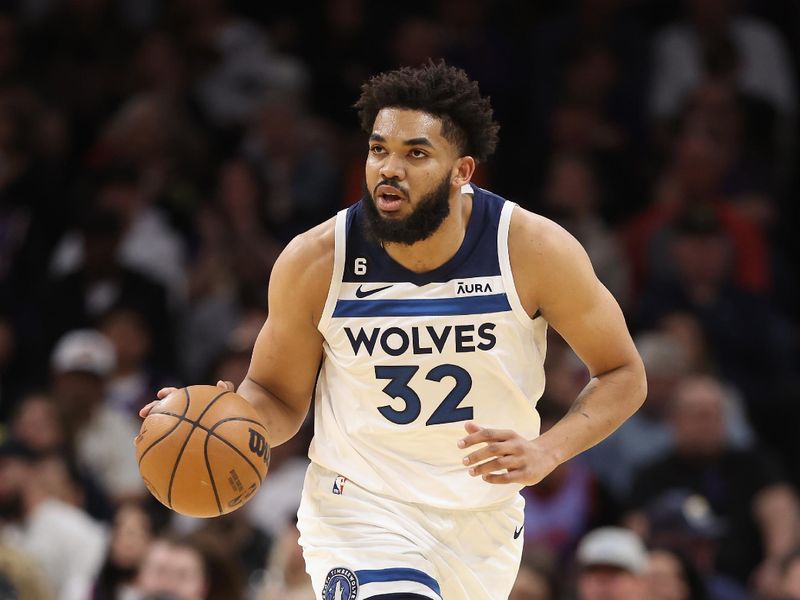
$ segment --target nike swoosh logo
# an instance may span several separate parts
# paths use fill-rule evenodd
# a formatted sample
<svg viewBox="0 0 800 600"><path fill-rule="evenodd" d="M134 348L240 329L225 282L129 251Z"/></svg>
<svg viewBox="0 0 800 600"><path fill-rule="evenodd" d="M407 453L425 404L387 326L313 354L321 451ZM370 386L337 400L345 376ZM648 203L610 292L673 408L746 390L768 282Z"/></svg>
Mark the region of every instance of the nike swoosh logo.
<svg viewBox="0 0 800 600"><path fill-rule="evenodd" d="M524 527L524 525L517 528L515 528L514 536L514 539L517 539L520 535Z"/></svg>
<svg viewBox="0 0 800 600"><path fill-rule="evenodd" d="M361 284L356 290L355 294L357 298L363 298L367 297L384 290L388 289L394 285L390 283L390 285L382 287L369 290L363 290Z"/></svg>

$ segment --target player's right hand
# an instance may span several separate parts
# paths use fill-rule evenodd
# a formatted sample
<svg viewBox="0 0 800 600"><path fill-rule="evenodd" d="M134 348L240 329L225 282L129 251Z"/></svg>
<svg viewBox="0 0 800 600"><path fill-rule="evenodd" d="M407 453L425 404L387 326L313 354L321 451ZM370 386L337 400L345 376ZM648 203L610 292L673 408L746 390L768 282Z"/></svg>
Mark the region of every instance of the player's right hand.
<svg viewBox="0 0 800 600"><path fill-rule="evenodd" d="M139 416L143 418L147 417L151 411L160 401L168 396L178 389L174 387L163 387L156 393L158 400L151 402L143 407L139 412ZM234 391L234 384L229 381L225 381L219 380L216 385L222 389L229 391Z"/></svg>

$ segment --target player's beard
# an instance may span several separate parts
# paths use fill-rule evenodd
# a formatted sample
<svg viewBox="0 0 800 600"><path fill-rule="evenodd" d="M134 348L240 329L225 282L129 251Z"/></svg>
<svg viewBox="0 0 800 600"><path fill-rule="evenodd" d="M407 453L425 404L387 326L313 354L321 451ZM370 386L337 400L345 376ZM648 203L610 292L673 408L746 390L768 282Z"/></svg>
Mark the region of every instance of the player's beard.
<svg viewBox="0 0 800 600"><path fill-rule="evenodd" d="M450 177L448 172L432 191L421 198L416 206L409 215L403 218L386 218L381 215L376 206L373 194L369 192L364 181L363 211L367 234L380 243L397 243L405 245L410 245L428 238L435 233L449 214ZM381 180L376 187L385 184L392 185L391 180Z"/></svg>

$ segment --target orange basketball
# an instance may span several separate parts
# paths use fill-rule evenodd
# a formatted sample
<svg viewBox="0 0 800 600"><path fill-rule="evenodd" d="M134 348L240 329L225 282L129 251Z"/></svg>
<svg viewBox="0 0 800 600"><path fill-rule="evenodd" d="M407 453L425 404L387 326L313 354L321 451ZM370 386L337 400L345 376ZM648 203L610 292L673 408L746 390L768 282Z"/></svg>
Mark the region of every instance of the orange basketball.
<svg viewBox="0 0 800 600"><path fill-rule="evenodd" d="M207 385L196 385L177 390L162 400L145 419L135 440L137 459L141 475L149 491L163 504L179 513L194 517L210 517L222 515L240 507L255 494L267 474L270 456L267 432L254 407L238 394Z"/></svg>

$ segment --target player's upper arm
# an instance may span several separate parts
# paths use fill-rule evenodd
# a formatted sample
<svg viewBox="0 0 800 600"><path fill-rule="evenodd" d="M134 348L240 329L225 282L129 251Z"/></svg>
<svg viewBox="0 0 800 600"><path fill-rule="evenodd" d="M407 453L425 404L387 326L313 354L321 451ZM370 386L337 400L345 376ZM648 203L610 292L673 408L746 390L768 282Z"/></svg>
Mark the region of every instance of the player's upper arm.
<svg viewBox="0 0 800 600"><path fill-rule="evenodd" d="M554 222L515 207L509 234L509 248L516 287L524 307L533 314L537 311L555 328L587 366L592 376L627 366L641 370L641 361L629 334L621 309L611 294L597 278L586 252L574 237Z"/></svg>
<svg viewBox="0 0 800 600"><path fill-rule="evenodd" d="M275 263L270 279L268 297L268 316L255 344L247 379L266 390L291 409L304 415L308 410L321 358L323 338L316 326L325 303L333 269L334 239L333 219L293 239Z"/></svg>

